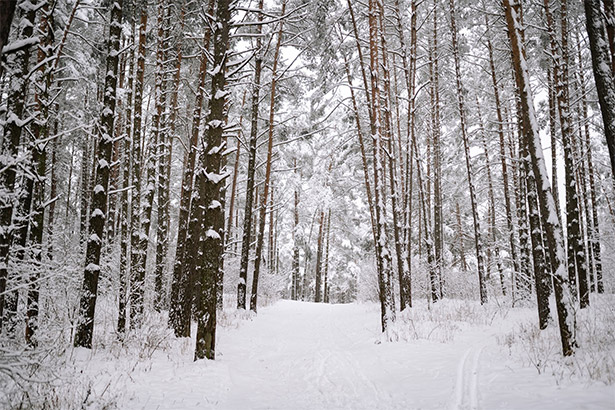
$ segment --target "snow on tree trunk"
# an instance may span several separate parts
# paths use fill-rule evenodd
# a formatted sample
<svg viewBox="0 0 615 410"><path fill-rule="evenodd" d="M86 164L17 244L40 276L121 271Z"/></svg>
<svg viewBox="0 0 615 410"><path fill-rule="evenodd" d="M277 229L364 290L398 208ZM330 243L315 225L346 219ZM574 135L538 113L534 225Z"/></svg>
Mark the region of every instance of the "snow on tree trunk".
<svg viewBox="0 0 615 410"><path fill-rule="evenodd" d="M388 246L386 212L384 193L384 161L382 157L384 147L382 143L382 114L378 94L380 89L379 70L380 62L377 42L380 37L380 31L378 20L381 8L379 0L369 0L370 66L371 100L370 108L373 121L371 128L371 136L373 141L374 161L374 209L377 238L375 243L378 269L378 283L381 312L381 319L382 331L386 332L389 324L395 321L395 311L394 302L390 279L392 275L392 257Z"/></svg>
<svg viewBox="0 0 615 410"><path fill-rule="evenodd" d="M119 333L123 333L126 329L127 315L128 287L130 271L130 231L131 209L129 200L133 201L135 199L129 193L132 181L131 176L133 158L132 157L132 130L133 90L135 70L135 54L134 50L130 50L130 56L128 60L128 79L126 89L126 103L125 124L123 140L122 175L122 192L120 197L121 203L120 232L120 260L119 283L118 312L118 318L117 329ZM135 32L135 23L132 19L132 32Z"/></svg>
<svg viewBox="0 0 615 410"><path fill-rule="evenodd" d="M226 117L226 68L228 56L230 14L229 0L217 0L216 5L212 78L210 100L206 118L204 147L201 158L201 167L197 176L197 185L200 195L200 208L204 208L201 234L198 245L202 256L202 267L198 273L202 292L197 299L195 313L197 325L195 360L204 358L215 359L216 319L216 309L219 274L224 255L224 246L223 242L224 230L223 186L226 182L225 169L221 166L225 148L223 138L223 134Z"/></svg>
<svg viewBox="0 0 615 410"><path fill-rule="evenodd" d="M80 304L80 317L75 336L75 346L91 348L97 295L98 282L100 271L100 258L103 232L106 222L106 217L111 153L113 141L115 105L121 30L122 6L122 0L116 0L113 4L111 11L111 19L109 32L103 109L100 122L98 154L96 172L96 180L92 196L92 212L90 217L89 236L87 243L83 288Z"/></svg>
<svg viewBox="0 0 615 410"><path fill-rule="evenodd" d="M0 331L9 312L5 312L5 294L8 276L9 253L15 228L12 223L15 205L18 199L15 190L16 175L20 165L18 156L24 120L24 112L29 80L28 75L28 69L31 47L27 47L6 56L6 63L1 62L6 68L10 80L7 89L8 110L4 126L4 135L2 141L2 155L0 155L0 168L4 170L0 176L0 185L2 192L0 196ZM36 42L33 33L35 10L24 8L19 11L22 15L18 25L19 32L17 41L27 41ZM13 294L9 297L17 298L17 294Z"/></svg>
<svg viewBox="0 0 615 410"><path fill-rule="evenodd" d="M615 186L615 54L609 58L610 51L609 44L613 45L613 40L609 41L606 32L605 21L601 7L601 0L585 0L584 2L586 21L586 27L589 39L594 77L602 116L607 146L609 151L613 182Z"/></svg>
<svg viewBox="0 0 615 410"><path fill-rule="evenodd" d="M169 38L171 6L167 1L161 1L159 5L158 30L157 70L157 87L158 91L156 105L156 113L158 125L157 130L158 138L156 150L158 165L156 187L157 185L157 212L156 237L155 268L155 300L154 307L160 312L166 305L166 293L164 285L166 274L166 265L169 237L169 194L168 167L170 166L169 115L168 107L169 101L167 89L170 81L167 75L170 71L168 62L170 55L168 42Z"/></svg>
<svg viewBox="0 0 615 410"><path fill-rule="evenodd" d="M519 4L510 0L503 0L508 31L508 36L511 44L516 82L521 101L523 124L523 129L527 136L528 146L532 167L537 183L539 201L543 226L546 231L548 246L553 270L553 279L560 332L562 351L565 356L572 355L576 346L575 328L576 324L572 301L567 282L563 275L566 269L565 251L562 230L555 206L550 184L547 175L545 161L538 131L538 125L533 105L533 96L529 79L528 67L523 51L523 46L519 31L520 27L516 8Z"/></svg>
<svg viewBox="0 0 615 410"><path fill-rule="evenodd" d="M184 161L184 169L182 179L177 244L175 259L173 267L173 277L171 289L171 303L169 315L169 321L177 337L189 337L192 313L194 278L191 272L191 264L190 259L193 253L196 232L191 231L199 224L191 224L191 214L193 210L193 191L195 167L198 149L199 133L202 115L202 109L206 84L208 61L207 53L209 49L212 31L206 30L204 37L204 43L200 58L199 80L192 120L191 135L187 155ZM208 9L208 14L213 15L215 0L209 0Z"/></svg>
<svg viewBox="0 0 615 410"><path fill-rule="evenodd" d="M254 272L252 282L252 288L250 300L250 310L257 312L258 285L264 240L264 234L267 208L267 203L269 199L269 191L271 183L271 171L273 151L275 107L277 76L277 69L279 61L283 32L283 26L284 20L281 18L277 39L272 71L268 135L268 139L265 176L263 191L261 198L259 222L255 253L254 266ZM284 16L286 8L286 0L282 1L281 16Z"/></svg>
<svg viewBox="0 0 615 410"><path fill-rule="evenodd" d="M131 233L131 256L130 264L131 268L130 283L130 317L132 327L140 322L143 311L145 271L141 269L145 255L140 245L141 238L144 234L141 230L141 199L142 191L141 186L142 158L142 140L144 136L143 127L143 96L145 65L146 41L146 33L148 16L146 6L142 4L138 34L137 63L134 91L134 121L132 143L132 176L131 219L130 229Z"/></svg>
<svg viewBox="0 0 615 410"><path fill-rule="evenodd" d="M254 64L254 76L252 86L251 118L246 187L246 195L244 213L243 231L238 288L237 297L237 307L240 309L246 309L247 281L247 276L249 260L249 254L252 235L252 215L254 199L256 158L258 130L261 74L262 69L264 49L262 47L262 24L257 25L256 54ZM263 0L259 0L258 10L263 10ZM262 23L263 18L262 13L258 13L258 22Z"/></svg>

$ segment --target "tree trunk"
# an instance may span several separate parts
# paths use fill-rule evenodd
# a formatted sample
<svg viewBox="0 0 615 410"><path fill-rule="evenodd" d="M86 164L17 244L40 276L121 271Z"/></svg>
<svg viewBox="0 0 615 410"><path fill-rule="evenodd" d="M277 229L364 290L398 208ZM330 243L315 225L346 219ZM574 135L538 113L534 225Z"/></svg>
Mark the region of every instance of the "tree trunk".
<svg viewBox="0 0 615 410"><path fill-rule="evenodd" d="M19 170L18 156L23 124L22 123L28 87L28 67L31 47L27 47L7 57L6 66L8 70L8 75L14 78L9 87L7 101L9 106L4 129L2 153L0 157L0 168L4 170L0 176L0 183L3 193L0 199L0 331L6 315L4 311L6 286L8 277L9 252L14 231L12 224L13 211L17 198L15 191L15 185L18 168ZM17 36L21 40L26 41L32 38L35 16L34 9L27 10L23 9L21 17L25 23L19 26L24 30Z"/></svg>
<svg viewBox="0 0 615 410"><path fill-rule="evenodd" d="M169 321L177 337L190 337L190 329L192 313L194 284L195 278L190 267L194 264L191 260L197 237L193 229L199 225L191 220L194 209L192 201L195 167L197 157L199 132L202 115L202 110L206 84L208 61L207 53L210 45L211 31L207 30L205 34L203 47L200 58L199 80L192 120L191 136L189 142L188 152L184 161L178 228L177 246L173 271L173 279L171 289L171 304L169 314ZM209 0L208 9L208 14L213 16L215 0Z"/></svg>
<svg viewBox="0 0 615 410"><path fill-rule="evenodd" d="M169 240L169 190L170 186L168 169L170 166L171 142L169 134L170 129L167 90L170 80L167 74L170 70L168 66L169 54L169 49L166 43L169 39L171 5L162 0L159 6L159 26L158 30L159 42L157 56L157 67L160 84L159 89L160 96L157 100L158 132L157 157L158 161L157 184L157 211L155 269L155 308L160 312L166 305L166 290L165 286L166 268ZM174 84L173 89L178 88L180 84Z"/></svg>
<svg viewBox="0 0 615 410"><path fill-rule="evenodd" d="M256 46L256 53L254 67L254 77L252 87L251 120L250 139L249 145L247 175L245 207L244 210L244 221L239 276L237 305L238 309L246 309L247 280L247 275L249 260L249 255L252 233L252 210L254 198L256 156L257 146L260 92L261 73L262 69L264 49L262 47L262 23L263 17L261 12L258 12L258 20ZM259 0L258 10L263 11L263 0Z"/></svg>
<svg viewBox="0 0 615 410"><path fill-rule="evenodd" d="M376 244L376 250L378 270L378 281L381 310L381 319L382 331L386 332L389 324L395 321L395 311L390 279L392 275L392 259L387 238L387 226L384 199L384 162L382 156L383 147L382 142L382 129L378 126L382 121L372 122L371 127L371 134L374 145L374 170L373 174L374 180L375 217L377 237ZM370 65L371 99L370 109L372 119L381 119L381 108L377 96L380 89L379 72L380 61L378 55L378 47L377 42L380 37L378 21L381 8L379 0L369 0Z"/></svg>
<svg viewBox="0 0 615 410"><path fill-rule="evenodd" d="M299 246L297 235L297 231L299 228L299 191L298 187L299 181L297 181L294 191L294 209L293 230L292 234L293 238L293 250L292 273L291 296L291 300L298 300L300 295L299 286L300 275L299 268L300 261ZM293 164L295 175L297 175L297 162L295 157Z"/></svg>
<svg viewBox="0 0 615 410"><path fill-rule="evenodd" d="M8 0L0 2L0 58L3 54L2 52L5 45L7 45L8 40L11 26L13 20L14 14L18 0ZM2 77L4 66L3 64L0 64L0 77Z"/></svg>
<svg viewBox="0 0 615 410"><path fill-rule="evenodd" d="M519 31L520 26L516 8L520 5L515 2L513 7L510 0L503 0L508 31L508 36L511 44L516 82L521 101L523 124L523 129L526 134L533 172L537 181L539 202L543 227L546 231L549 252L552 263L555 295L563 354L567 356L572 355L576 346L575 327L575 320L571 296L564 275L566 268L565 251L562 231L546 170L545 162L538 132L538 127L533 105L533 99L522 42Z"/></svg>
<svg viewBox="0 0 615 410"><path fill-rule="evenodd" d="M575 177L576 162L573 150L573 130L570 117L568 75L568 33L567 0L562 0L560 8L561 18L561 37L559 42L557 41L553 19L549 6L549 2L545 0L544 4L548 30L551 44L551 52L554 57L552 69L554 82L556 87L557 103L560 120L565 167L566 211L567 235L568 279L570 283L573 299L577 291L577 273L578 275L578 290L581 309L589 305L589 293L585 261L584 244L580 226L581 222L577 188Z"/></svg>
<svg viewBox="0 0 615 410"><path fill-rule="evenodd" d="M323 284L324 282L323 291L324 292L323 301L325 303L330 303L329 280L329 259L330 239L331 217L331 208L329 208L328 213L324 240L326 241L325 248L324 265Z"/></svg>
<svg viewBox="0 0 615 410"><path fill-rule="evenodd" d="M122 171L121 213L120 222L120 261L119 284L118 313L118 318L117 329L120 334L124 332L126 327L127 314L128 287L130 271L130 234L129 230L131 217L130 212L131 208L128 200L135 201L129 193L131 184L132 156L132 129L133 91L135 68L135 51L131 50L128 62L128 78L126 90L126 109L125 118L126 122L124 131L123 146ZM134 18L131 24L133 34L135 31Z"/></svg>
<svg viewBox="0 0 615 410"><path fill-rule="evenodd" d="M116 0L111 9L111 17L106 68L104 106L100 122L98 158L96 173L96 181L92 197L92 212L90 218L89 236L86 251L86 264L84 272L83 292L80 303L80 321L77 328L75 338L75 346L92 348L92 341L98 282L100 271L100 258L103 232L106 222L106 217L111 154L113 140L115 107L116 103L116 91L121 30L122 6L122 0Z"/></svg>
<svg viewBox="0 0 615 410"><path fill-rule="evenodd" d="M220 266L223 262L224 252L223 236L224 231L223 186L225 182L225 170L221 167L225 146L223 134L226 117L226 69L229 38L229 25L231 17L228 0L217 0L215 20L213 60L214 64L208 112L206 119L204 149L201 158L201 169L197 176L197 183L200 194L200 205L205 208L199 247L202 257L202 268L199 272L202 293L199 297L195 314L197 321L195 360L206 358L215 359L216 311L217 295Z"/></svg>
<svg viewBox="0 0 615 410"><path fill-rule="evenodd" d="M277 78L277 70L283 33L283 19L278 23L280 24L277 41L272 70L270 103L268 137L268 144L264 185L261 200L258 234L256 245L254 268L250 301L250 310L257 312L258 285L263 246L267 207L267 203L269 199L269 192L271 181L271 167L273 152L274 126L275 105ZM286 0L282 0L281 16L284 16L286 8Z"/></svg>
<svg viewBox="0 0 615 410"><path fill-rule="evenodd" d="M134 117L132 143L132 177L131 214L131 257L130 264L131 268L130 285L130 312L131 324L133 328L141 318L143 312L145 271L140 268L144 265L145 255L140 247L141 237L145 235L141 230L141 171L142 141L144 134L142 129L143 95L145 64L146 40L146 32L148 16L146 6L142 4L138 34L137 62L134 92Z"/></svg>
<svg viewBox="0 0 615 410"><path fill-rule="evenodd" d="M316 266L315 267L315 294L314 301L318 303L322 302L322 259L323 239L323 235L325 220L325 215L324 211L321 211L320 214L319 231L317 241Z"/></svg>
<svg viewBox="0 0 615 410"><path fill-rule="evenodd" d="M606 32L606 25L601 8L601 0L584 0L584 4L586 20L586 27L589 39L595 83L602 115L605 137L610 156L613 183L615 186L615 67L615 53L610 57L609 43L613 45L613 40L609 41Z"/></svg>

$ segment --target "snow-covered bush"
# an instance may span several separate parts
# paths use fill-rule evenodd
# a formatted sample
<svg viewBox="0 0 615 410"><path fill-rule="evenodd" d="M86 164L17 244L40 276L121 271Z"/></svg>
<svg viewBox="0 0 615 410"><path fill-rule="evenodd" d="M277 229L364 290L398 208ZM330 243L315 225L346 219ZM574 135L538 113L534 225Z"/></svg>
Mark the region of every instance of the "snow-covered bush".
<svg viewBox="0 0 615 410"><path fill-rule="evenodd" d="M527 365L535 367L539 373L548 373L554 375L558 381L565 379L594 380L610 385L615 383L615 298L611 295L592 295L590 307L576 312L577 322L577 346L574 356L564 358L561 354L559 331L555 323L551 322L547 329L540 330L535 319L527 319L518 324L514 329L499 340L501 345L506 345L510 354L522 361Z"/></svg>

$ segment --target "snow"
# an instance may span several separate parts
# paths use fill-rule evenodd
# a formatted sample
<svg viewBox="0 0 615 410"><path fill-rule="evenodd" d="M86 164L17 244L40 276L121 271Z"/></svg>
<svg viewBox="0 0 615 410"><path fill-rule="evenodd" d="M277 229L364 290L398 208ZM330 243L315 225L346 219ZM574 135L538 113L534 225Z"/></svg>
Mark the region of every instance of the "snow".
<svg viewBox="0 0 615 410"><path fill-rule="evenodd" d="M15 40L10 43L6 45L2 48L2 54L8 54L13 52L16 50L23 49L30 46L38 44L40 42L40 38L38 36L28 37L29 38Z"/></svg>
<svg viewBox="0 0 615 410"><path fill-rule="evenodd" d="M215 240L220 240L221 238L219 234L219 233L212 229L210 229L206 231L205 236L208 238L217 239Z"/></svg>
<svg viewBox="0 0 615 410"><path fill-rule="evenodd" d="M126 352L126 357L117 359L114 355L77 350L75 368L85 368L87 375L95 378L92 396L105 390L121 409L220 409L229 410L260 409L511 409L612 409L615 404L612 386L557 377L545 370L539 375L534 367L523 364L510 348L517 323L536 320L534 309L499 310L495 305L483 307L477 303L444 300L428 309L424 306L417 306L400 314L390 333L398 338L398 342L385 342L380 332L380 313L377 304L334 305L284 301L260 309L258 317L246 312L227 309L219 315L216 361L192 361L194 339L174 339L167 330L166 339L155 332L148 336L160 346L169 345L166 351L156 351L141 363L137 357L146 353Z"/></svg>
<svg viewBox="0 0 615 410"><path fill-rule="evenodd" d="M215 96L214 94L214 99L219 100L219 99L223 99L227 96L228 92L223 90L217 90Z"/></svg>

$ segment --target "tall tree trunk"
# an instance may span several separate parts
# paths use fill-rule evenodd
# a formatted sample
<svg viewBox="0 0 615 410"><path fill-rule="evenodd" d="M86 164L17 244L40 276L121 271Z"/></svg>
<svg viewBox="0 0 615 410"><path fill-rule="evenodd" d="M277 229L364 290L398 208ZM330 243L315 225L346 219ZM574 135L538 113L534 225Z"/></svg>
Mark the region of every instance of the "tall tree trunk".
<svg viewBox="0 0 615 410"><path fill-rule="evenodd" d="M195 242L198 238L192 230L200 224L192 222L194 174L198 148L198 141L207 76L208 59L207 54L210 47L211 31L207 30L204 36L204 42L200 57L199 80L192 120L192 125L188 151L184 161L180 205L176 254L173 269L173 279L171 289L171 304L169 314L169 321L177 337L189 337L192 313L194 283L196 279L192 273L191 266L195 264L191 259L196 247ZM209 0L208 9L208 14L212 16L214 12L215 0Z"/></svg>
<svg viewBox="0 0 615 410"><path fill-rule="evenodd" d="M230 14L229 0L217 0L216 5L213 59L213 71L209 105L206 118L204 149L201 158L201 169L197 176L197 183L200 196L199 209L205 208L199 246L202 257L202 268L199 272L202 293L198 299L195 314L197 321L195 360L204 358L215 359L216 313L217 293L220 267L223 262L224 252L223 236L224 232L223 186L225 182L225 171L221 165L225 147L223 139L224 126L226 119L226 86L227 79L226 67L228 55Z"/></svg>
<svg viewBox="0 0 615 410"><path fill-rule="evenodd" d="M53 14L53 10L47 1L42 7L38 33L41 39L38 49L35 101L37 118L34 122L32 128L32 171L31 183L26 184L32 191L30 195L33 200L31 215L28 219L30 236L29 241L33 258L33 262L37 264L30 276L28 286L25 339L30 346L36 346L35 334L38 328L40 268L43 254L42 244L43 239L45 215L44 211L45 205L46 166L47 162L46 149L50 132L49 126L50 108L50 91L52 76L50 57L52 53L51 43Z"/></svg>
<svg viewBox="0 0 615 410"><path fill-rule="evenodd" d="M331 217L331 207L328 211L327 221L324 238L326 242L325 247L324 266L323 283L324 281L323 292L324 292L323 299L324 303L330 303L329 268L329 259L330 239Z"/></svg>
<svg viewBox="0 0 615 410"><path fill-rule="evenodd" d="M263 49L261 36L262 32L262 20L263 0L259 0L258 10L260 11L257 18L258 22L257 28L256 51L254 66L254 76L252 86L251 117L250 140L249 144L248 161L245 204L244 213L244 222L241 253L237 300L237 305L238 309L246 309L247 276L249 261L249 255L252 233L252 210L254 198L256 157L258 130L258 125L260 94L260 87L262 67L265 49Z"/></svg>
<svg viewBox="0 0 615 410"><path fill-rule="evenodd" d="M300 261L299 246L297 235L297 232L299 228L299 191L298 187L299 181L297 181L294 191L293 232L292 231L293 243L293 250L292 273L291 296L291 300L298 300L300 295L299 286L300 275L299 268ZM295 157L293 162L295 175L297 175L297 161Z"/></svg>
<svg viewBox="0 0 615 410"><path fill-rule="evenodd" d="M565 250L562 231L546 170L545 162L538 132L538 125L533 105L533 99L527 66L523 50L523 45L519 31L520 26L517 11L519 4L515 2L511 4L511 0L503 0L508 31L508 36L511 44L516 82L521 101L523 124L523 129L527 136L528 148L530 154L532 169L538 185L538 194L543 227L546 231L549 252L552 263L555 295L563 354L567 356L573 354L576 345L575 328L575 320L572 301L567 282L563 275L566 270Z"/></svg>
<svg viewBox="0 0 615 410"><path fill-rule="evenodd" d="M146 34L148 16L146 6L141 4L140 22L138 32L137 62L134 89L134 116L132 142L132 183L131 208L131 251L130 264L131 268L130 283L130 317L132 326L138 324L143 312L145 271L140 268L144 266L145 255L140 245L141 237L146 235L141 230L141 205L142 139L144 139L143 124L143 93L145 68Z"/></svg>
<svg viewBox="0 0 615 410"><path fill-rule="evenodd" d="M553 77L556 88L557 101L563 145L565 169L566 205L568 276L573 297L577 291L577 273L578 275L578 290L581 309L589 305L589 293L585 261L584 242L581 233L581 223L577 187L575 176L576 162L573 150L573 130L570 117L568 67L569 60L568 55L568 31L567 0L562 0L560 8L561 18L561 33L560 42L557 41L553 19L549 6L549 2L545 0L544 4L548 30L551 44L551 52L554 57L553 66Z"/></svg>
<svg viewBox="0 0 615 410"><path fill-rule="evenodd" d="M325 215L324 211L320 211L320 216L319 229L317 241L316 266L315 264L315 294L314 301L318 303L322 302L322 259L323 237L323 233L325 221Z"/></svg>
<svg viewBox="0 0 615 410"><path fill-rule="evenodd" d="M522 165L525 173L527 205L529 217L529 229L532 246L532 254L534 270L534 280L536 291L539 325L540 329L546 329L550 316L549 298L551 294L551 273L547 268L545 251L543 245L543 237L538 206L536 180L530 162L527 160L529 153L527 134L524 133L521 137L521 157L524 158Z"/></svg>
<svg viewBox="0 0 615 410"><path fill-rule="evenodd" d="M275 105L277 78L278 73L277 70L283 33L283 26L284 20L281 18L279 29L272 70L268 136L268 145L266 162L265 179L261 201L259 223L255 254L254 270L252 282L252 288L250 300L250 310L257 312L258 285L262 252L264 241L264 236L267 208L267 203L269 200L269 191L271 183L271 168L273 152ZM284 16L286 8L286 0L282 0L281 16Z"/></svg>
<svg viewBox="0 0 615 410"><path fill-rule="evenodd" d="M128 78L126 90L126 102L125 125L123 143L122 174L122 192L120 197L121 203L120 232L120 261L119 284L118 313L118 318L117 329L120 334L124 332L126 327L127 315L128 287L130 271L130 234L129 230L131 217L130 213L131 209L129 201L135 200L129 193L132 181L131 179L132 163L132 132L133 90L135 70L135 51L130 49L130 56L128 60ZM131 24L133 33L135 33L135 23L133 18Z"/></svg>
<svg viewBox="0 0 615 410"><path fill-rule="evenodd" d="M384 123L384 130L383 134L386 142L386 146L385 150L389 159L388 164L390 198L393 221L392 226L398 278L406 278L409 274L409 269L407 262L406 251L403 240L403 217L398 199L402 197L400 183L398 180L395 147L393 143L392 119L391 118L391 95L390 76L388 60L388 46L386 40L385 26L384 22L385 16L384 7L382 1L379 4L380 9L379 14L380 44L382 55L383 90L380 94ZM407 291L406 287L401 287L400 292ZM404 295L404 301L407 301L407 295ZM400 283L404 283L403 279Z"/></svg>
<svg viewBox="0 0 615 410"><path fill-rule="evenodd" d="M387 225L385 212L384 195L384 161L382 157L383 146L382 142L381 115L381 110L378 95L380 89L379 72L380 61L377 42L380 37L378 20L381 8L379 0L369 0L370 66L371 100L370 108L372 119L378 119L377 123L371 122L371 135L374 146L374 170L373 175L374 181L375 217L377 237L376 248L378 271L378 281L381 310L381 319L382 331L386 332L389 324L395 321L395 313L394 302L390 280L392 276L392 258L389 248L387 237Z"/></svg>
<svg viewBox="0 0 615 410"><path fill-rule="evenodd" d="M437 12L434 8L434 25L433 40L430 46L430 57L429 66L431 85L430 89L431 121L433 140L433 169L434 191L433 211L434 237L434 268L441 288L442 286L443 250L443 217L442 204L443 200L441 187L442 183L441 179L442 175L441 162L442 158L441 145L439 84L438 59L437 26ZM443 296L442 288L439 295Z"/></svg>
<svg viewBox="0 0 615 410"><path fill-rule="evenodd" d="M0 176L0 183L3 193L0 199L0 331L6 315L4 311L6 286L8 277L9 252L14 231L12 224L14 206L17 200L15 189L16 176L19 168L18 155L23 125L22 123L28 87L28 69L31 47L27 47L8 56L6 64L8 75L13 78L8 89L7 101L9 105L4 130L4 136L2 140L2 155L0 155L0 168L4 170ZM21 11L18 39L25 41L31 41L33 33L34 23L36 14L32 7L27 11L24 7Z"/></svg>
<svg viewBox="0 0 615 410"><path fill-rule="evenodd" d="M121 31L122 9L122 0L115 0L111 10L111 20L109 33L105 83L104 106L100 122L98 161L96 172L96 181L92 197L92 213L90 217L89 237L87 242L86 255L86 264L84 272L83 292L80 303L80 319L75 336L75 346L91 348L94 323L98 282L100 271L100 259L102 240L106 219L111 153L113 141L115 104Z"/></svg>
<svg viewBox="0 0 615 410"><path fill-rule="evenodd" d="M609 41L606 32L606 25L601 6L601 0L584 0L584 4L586 20L586 28L588 34L595 82L601 110L606 141L610 156L613 183L615 186L615 53L610 57L609 43L612 44L613 40Z"/></svg>
<svg viewBox="0 0 615 410"><path fill-rule="evenodd" d="M167 89L170 81L166 72L170 71L168 66L169 50L166 44L169 40L171 5L165 1L161 1L159 7L159 26L158 30L159 40L159 49L157 53L157 65L160 84L159 89L160 95L157 102L158 131L157 157L158 161L157 184L157 210L155 268L155 308L160 311L166 306L166 290L165 286L167 256L169 241L169 174L171 147L169 135L169 117ZM174 88L180 85L175 83Z"/></svg>

